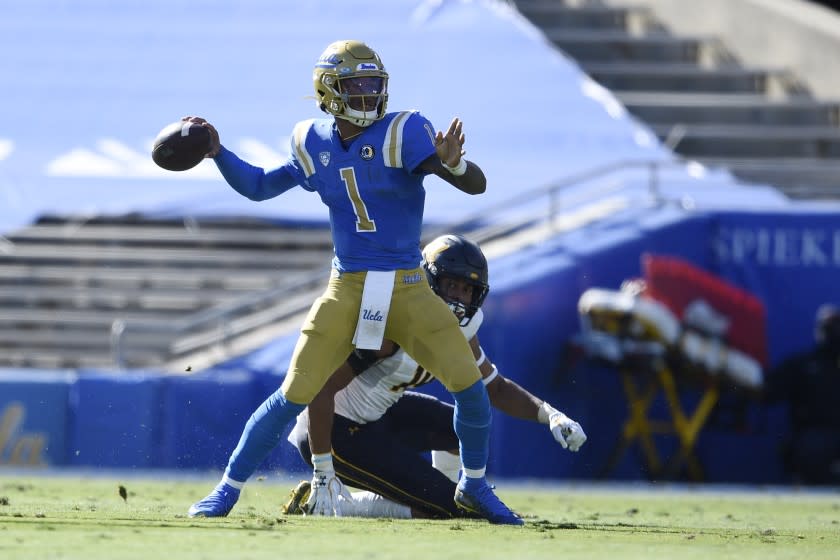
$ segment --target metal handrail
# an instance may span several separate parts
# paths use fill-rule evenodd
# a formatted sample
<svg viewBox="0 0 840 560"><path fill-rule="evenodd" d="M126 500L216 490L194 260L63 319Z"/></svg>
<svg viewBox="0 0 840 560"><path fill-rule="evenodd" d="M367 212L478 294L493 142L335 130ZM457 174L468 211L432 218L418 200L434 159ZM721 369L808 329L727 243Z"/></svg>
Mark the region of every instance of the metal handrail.
<svg viewBox="0 0 840 560"><path fill-rule="evenodd" d="M310 286L324 279L329 270L319 269L301 275L292 283L212 307L183 320L166 323L144 320L127 321L115 319L111 333L111 353L117 367L124 367L123 360L126 338L132 332L158 331L172 335L172 344L174 348L177 336L185 336L203 326L216 330L218 334L208 336L207 347L225 343L233 336L239 334L225 331L224 325L234 317L256 306L264 306L270 302L285 298L305 287ZM548 197L547 213L542 219L552 219L560 214L559 196L563 190L619 172L634 169L645 169L648 173L648 193L656 204L664 201L661 191L659 173L663 167L685 167L685 162L678 160L629 159L613 162L576 173L542 186L522 192L505 200L484 207L463 219L432 230L431 234L423 234L427 239L449 232L468 232L487 222L487 216L530 203L542 197ZM596 198L602 191L588 193L584 200ZM530 222L541 222L541 217L533 217ZM474 239L480 243L489 238Z"/></svg>
<svg viewBox="0 0 840 560"><path fill-rule="evenodd" d="M534 202L538 198L546 196L549 200L546 219L553 219L560 213L560 207L557 198L561 191L594 180L603 178L619 171L642 168L648 170L648 193L654 202L659 203L666 201L661 192L659 172L662 168L686 168L686 162L675 159L670 160L652 159L628 159L613 162L575 173L548 184L523 192L504 200L482 208L466 218L436 229L438 233L434 236L453 231L462 231L472 229L476 223L486 222L486 216L508 210L516 206ZM477 243L484 240L476 239Z"/></svg>
<svg viewBox="0 0 840 560"><path fill-rule="evenodd" d="M269 290L249 294L238 299L210 307L184 319L162 323L158 321L136 320L128 322L120 318L113 320L111 331L111 354L117 367L124 367L124 346L126 337L133 332L160 332L172 335L170 346L176 345L176 337L186 335L203 326L209 328L219 327L220 336L208 342L208 346L225 342L237 333L226 332L224 326L230 319L251 308L286 297L305 287L324 279L330 269L317 269L319 270L302 274L292 282Z"/></svg>

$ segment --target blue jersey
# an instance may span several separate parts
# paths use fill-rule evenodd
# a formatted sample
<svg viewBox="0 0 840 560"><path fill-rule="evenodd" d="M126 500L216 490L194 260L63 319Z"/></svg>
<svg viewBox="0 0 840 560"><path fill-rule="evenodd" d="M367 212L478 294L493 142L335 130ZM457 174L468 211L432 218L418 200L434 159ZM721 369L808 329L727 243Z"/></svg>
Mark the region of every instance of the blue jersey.
<svg viewBox="0 0 840 560"><path fill-rule="evenodd" d="M329 209L335 253L333 268L343 271L413 269L421 263L420 239L425 197L423 182L425 175L417 170L419 164L435 153L433 126L419 112L407 111L387 114L350 140L346 149L343 145L333 119L313 119L298 123L293 130L290 159L282 166L267 173L244 162L224 148L215 160L224 177L233 188L248 198L262 200L276 196L296 185L317 193Z"/></svg>

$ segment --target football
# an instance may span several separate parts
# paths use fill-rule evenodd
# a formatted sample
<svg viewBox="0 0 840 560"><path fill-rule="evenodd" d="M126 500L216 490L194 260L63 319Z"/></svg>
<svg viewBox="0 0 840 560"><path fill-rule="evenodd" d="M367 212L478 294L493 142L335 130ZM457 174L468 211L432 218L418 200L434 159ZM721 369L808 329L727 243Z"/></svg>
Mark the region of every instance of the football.
<svg viewBox="0 0 840 560"><path fill-rule="evenodd" d="M211 136L208 129L198 124L186 121L177 121L166 126L158 134L154 142L152 152L152 159L159 167L171 171L184 171L192 168L199 164L210 149Z"/></svg>

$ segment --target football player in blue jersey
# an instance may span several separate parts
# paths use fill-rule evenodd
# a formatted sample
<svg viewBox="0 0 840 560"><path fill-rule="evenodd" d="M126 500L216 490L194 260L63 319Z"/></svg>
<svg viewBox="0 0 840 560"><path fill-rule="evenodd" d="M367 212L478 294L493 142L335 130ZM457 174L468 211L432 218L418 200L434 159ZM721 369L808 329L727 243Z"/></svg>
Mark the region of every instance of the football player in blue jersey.
<svg viewBox="0 0 840 560"><path fill-rule="evenodd" d="M461 466L457 453L458 440L453 428L453 406L433 397L408 390L435 380L433 374L422 368L396 343L386 340L380 350L355 350L299 417L288 439L311 466L319 467L309 458L331 453L336 472L316 472L315 481L326 475L329 484L322 488L304 480L293 490L291 499L283 508L286 513L372 517L450 518L469 514L458 508L452 499ZM423 264L431 287L452 309L471 348L494 407L512 416L545 424L557 442L572 451L577 451L587 439L580 425L547 403L500 374L481 348L477 333L483 321L481 306L489 290L487 260L478 245L460 235L444 235L433 240L423 250ZM362 490L351 493L344 488L342 483ZM420 455L431 451L432 463Z"/></svg>
<svg viewBox="0 0 840 560"><path fill-rule="evenodd" d="M385 338L396 342L445 385L455 398L454 429L458 436L463 472L453 499L461 506L495 523L520 525L523 521L498 499L485 479L491 417L489 397L468 344L448 306L430 289L421 267L420 240L425 194L423 179L432 173L467 194L482 194L487 184L481 168L464 158L462 122L456 117L445 132L437 131L423 115L415 111L387 112L388 75L378 54L361 41L343 40L330 44L317 61L313 74L316 103L329 117L299 122L292 131L290 157L282 166L268 171L245 162L221 145L217 129L200 117L184 117L211 130L211 148L208 153L232 188L251 200L266 200L297 186L317 194L328 208L335 251L329 283L324 293L314 302L303 325L283 384L250 416L220 482L208 496L189 507L189 516L226 516L235 505L243 486L278 442L286 425L308 405L354 348L378 350ZM329 453L314 458L323 470L331 470Z"/></svg>

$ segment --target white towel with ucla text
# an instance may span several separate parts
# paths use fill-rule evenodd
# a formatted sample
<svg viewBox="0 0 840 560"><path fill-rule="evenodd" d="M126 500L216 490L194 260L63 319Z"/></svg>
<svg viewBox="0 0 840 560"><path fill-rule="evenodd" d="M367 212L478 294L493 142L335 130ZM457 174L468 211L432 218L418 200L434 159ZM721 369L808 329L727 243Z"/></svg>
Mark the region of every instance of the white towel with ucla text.
<svg viewBox="0 0 840 560"><path fill-rule="evenodd" d="M353 343L357 349L364 349L379 350L382 344L394 285L395 271L368 271L365 280L357 326L353 339Z"/></svg>

